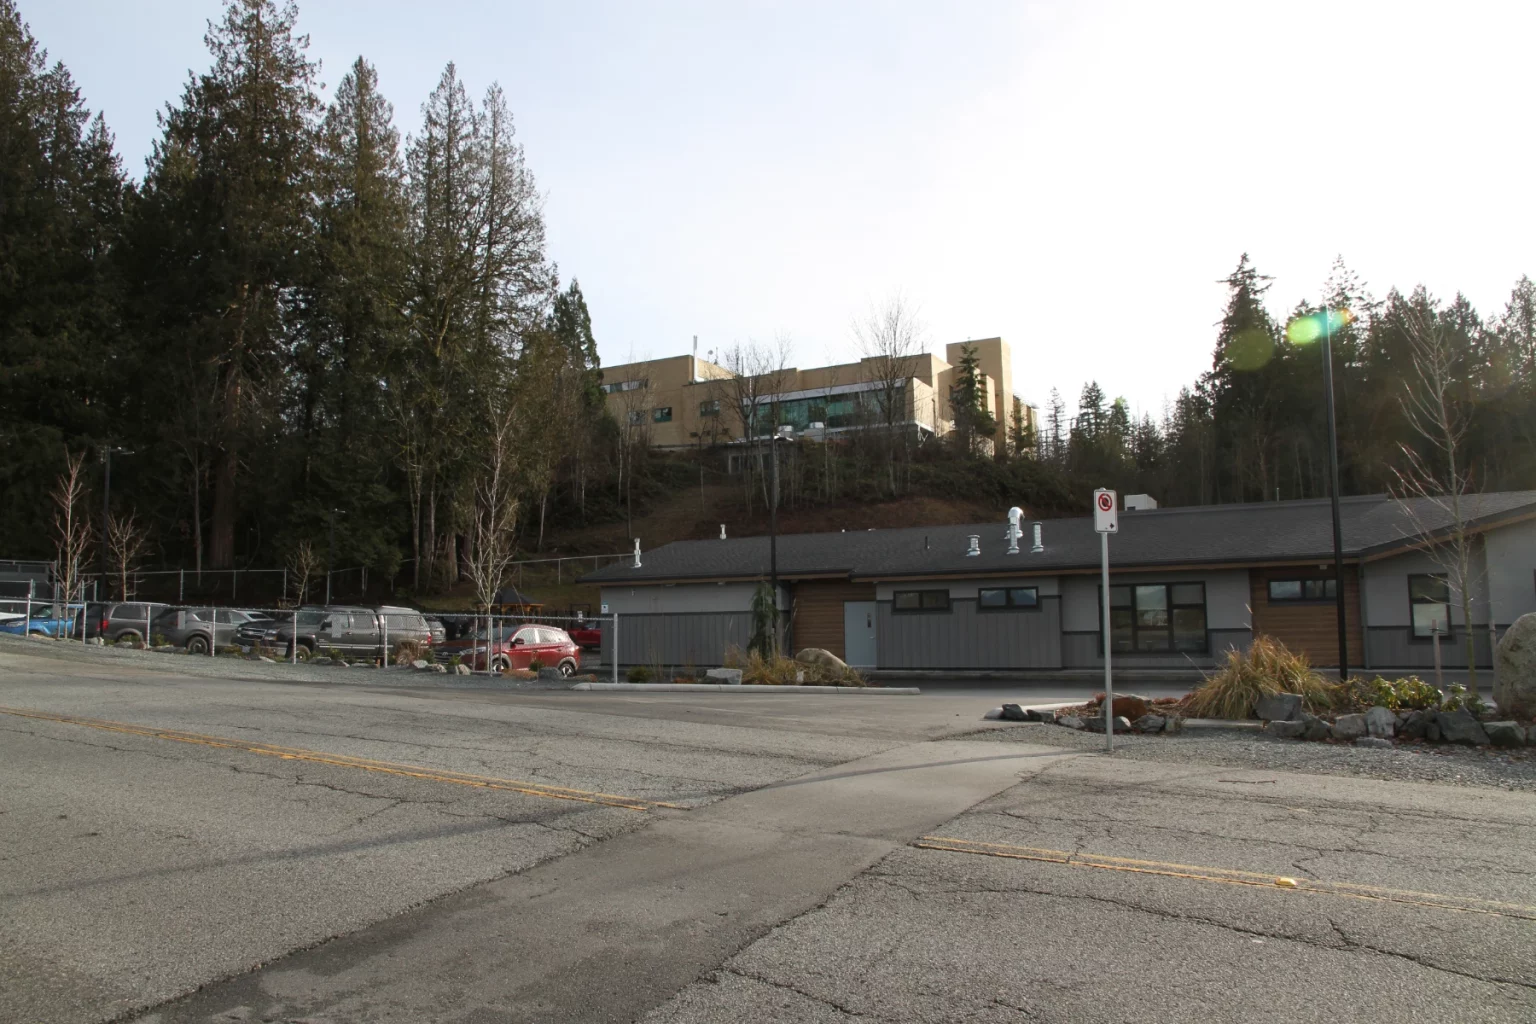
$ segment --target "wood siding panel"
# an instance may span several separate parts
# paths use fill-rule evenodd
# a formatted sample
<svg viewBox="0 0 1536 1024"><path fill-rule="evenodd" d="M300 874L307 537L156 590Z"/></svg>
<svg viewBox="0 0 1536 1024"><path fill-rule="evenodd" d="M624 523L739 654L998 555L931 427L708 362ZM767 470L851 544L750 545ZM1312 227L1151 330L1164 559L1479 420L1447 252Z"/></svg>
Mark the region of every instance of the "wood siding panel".
<svg viewBox="0 0 1536 1024"><path fill-rule="evenodd" d="M820 648L845 659L844 634L844 601L871 602L877 600L874 584L827 580L797 582L793 587L792 642L795 649Z"/></svg>
<svg viewBox="0 0 1536 1024"><path fill-rule="evenodd" d="M1268 583L1276 579L1319 578L1331 575L1331 570L1302 569L1292 568L1253 569L1250 573L1251 609L1255 636L1266 635L1278 640L1293 652L1306 654L1314 666L1339 666L1337 615L1335 602L1269 602ZM1360 624L1360 591L1358 574L1353 566L1346 566L1345 581L1346 624L1349 664L1357 669L1362 666L1363 645Z"/></svg>

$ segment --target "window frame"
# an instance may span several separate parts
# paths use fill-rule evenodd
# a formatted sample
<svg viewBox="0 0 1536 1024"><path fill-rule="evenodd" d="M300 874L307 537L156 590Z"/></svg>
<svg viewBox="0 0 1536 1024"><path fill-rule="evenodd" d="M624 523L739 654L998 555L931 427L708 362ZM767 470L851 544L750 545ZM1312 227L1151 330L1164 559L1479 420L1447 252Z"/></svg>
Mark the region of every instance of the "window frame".
<svg viewBox="0 0 1536 1024"><path fill-rule="evenodd" d="M1170 655L1207 655L1211 651L1208 590L1205 580L1184 581L1115 583L1110 584L1111 602L1116 589L1129 592L1129 605L1111 605L1109 629L1104 622L1104 592L1101 584L1097 589L1099 609L1099 652L1102 659L1106 640L1111 644L1111 653L1121 656ZM1139 626L1139 607L1136 599L1139 588L1161 587L1163 591L1163 609L1167 616L1167 626L1157 629ZM1199 648L1182 648L1178 646L1176 624L1177 612L1199 609L1203 621L1202 640ZM1115 646L1114 612L1128 607L1130 612L1129 633L1129 646L1123 649ZM1200 604L1174 601L1175 587L1199 586L1201 594ZM1166 635L1168 646L1152 649L1142 648L1139 644L1141 633Z"/></svg>
<svg viewBox="0 0 1536 1024"><path fill-rule="evenodd" d="M1440 606L1444 608L1445 631L1439 635L1449 639L1454 637L1454 625L1451 621L1451 589L1447 573L1429 573L1411 573L1407 575L1406 582L1408 591L1409 621L1408 626L1412 640L1419 642L1432 642L1437 635L1435 631L1421 632L1415 617L1414 610L1416 606ZM1414 580L1427 579L1439 582L1444 587L1445 601L1429 601L1416 598L1415 593Z"/></svg>
<svg viewBox="0 0 1536 1024"><path fill-rule="evenodd" d="M665 407L655 407L651 409L651 422L659 424L662 423L669 423L673 421L673 407L667 406Z"/></svg>
<svg viewBox="0 0 1536 1024"><path fill-rule="evenodd" d="M1271 604L1293 605L1302 604L1320 605L1337 603L1337 578L1329 576L1298 576L1269 579L1266 585L1267 602ZM1302 591L1298 597L1275 597L1274 586L1281 583L1298 583ZM1307 584L1322 582L1324 597L1310 597L1306 595ZM1326 592L1331 589L1335 592L1332 596Z"/></svg>
<svg viewBox="0 0 1536 1024"><path fill-rule="evenodd" d="M976 596L978 613L1038 612L1041 608L1039 589L1036 585L979 588ZM983 603L982 594L987 592L1000 592L1004 594L1004 603L1000 605L988 605ZM1013 595L1015 591L1032 591L1035 600L1030 604L1015 604Z"/></svg>
<svg viewBox="0 0 1536 1024"><path fill-rule="evenodd" d="M952 612L953 603L948 589L929 588L931 589L920 589L892 591L892 614L944 614ZM900 597L910 595L917 595L917 608L899 608ZM943 595L943 606L928 605L927 600L930 595Z"/></svg>
<svg viewBox="0 0 1536 1024"><path fill-rule="evenodd" d="M699 417L708 418L718 417L721 412L721 404L719 399L711 399L699 403Z"/></svg>

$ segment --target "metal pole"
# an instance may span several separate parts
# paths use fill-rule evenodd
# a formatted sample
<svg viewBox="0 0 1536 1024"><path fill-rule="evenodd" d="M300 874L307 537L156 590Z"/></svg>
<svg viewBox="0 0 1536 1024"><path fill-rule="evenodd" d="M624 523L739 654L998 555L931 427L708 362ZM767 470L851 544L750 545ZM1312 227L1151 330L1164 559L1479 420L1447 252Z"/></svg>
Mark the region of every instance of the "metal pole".
<svg viewBox="0 0 1536 1024"><path fill-rule="evenodd" d="M110 445L103 449L104 467L103 512L100 554L99 564L102 577L105 578L108 570L107 553L107 543L110 500L111 470L111 458L113 449ZM123 600L128 600L125 593Z"/></svg>
<svg viewBox="0 0 1536 1024"><path fill-rule="evenodd" d="M216 610L215 606L209 608L210 635L209 646L209 657L212 658L216 656L217 623ZM296 639L296 629L295 631L295 641Z"/></svg>
<svg viewBox="0 0 1536 1024"><path fill-rule="evenodd" d="M1440 630L1437 624L1432 631L1434 660L1434 665L1436 676L1436 686L1443 691L1444 687L1441 650L1440 645Z"/></svg>
<svg viewBox="0 0 1536 1024"><path fill-rule="evenodd" d="M178 599L178 604L184 603L184 594L185 574L184 567L179 572Z"/></svg>
<svg viewBox="0 0 1536 1024"><path fill-rule="evenodd" d="M28 580L29 584L26 598L24 619L23 620L21 637L25 640L29 635L33 592L35 588L35 580Z"/></svg>
<svg viewBox="0 0 1536 1024"><path fill-rule="evenodd" d="M297 665L297 650L298 646L297 631L297 623L298 613L296 605L292 615L292 634L290 647L291 655L291 664Z"/></svg>
<svg viewBox="0 0 1536 1024"><path fill-rule="evenodd" d="M385 668L389 664L390 658L390 650L388 640L388 634L387 615L381 612L380 616L383 644L383 655L382 664Z"/></svg>
<svg viewBox="0 0 1536 1024"><path fill-rule="evenodd" d="M778 584L776 550L777 530L776 514L779 492L777 448L777 434L770 438L771 461L772 465L771 472L772 483L770 497L770 576L772 596L773 636L773 656L780 656L781 644L779 614L777 606L778 596Z"/></svg>
<svg viewBox="0 0 1536 1024"><path fill-rule="evenodd" d="M1111 666L1111 647L1112 631L1110 615L1109 548L1108 533L1101 533L1101 587L1104 672L1104 699L1103 710L1106 742L1105 747L1107 753L1113 753L1113 690Z"/></svg>
<svg viewBox="0 0 1536 1024"><path fill-rule="evenodd" d="M1341 682L1348 679L1346 595L1342 555L1342 542L1340 516L1340 477L1331 352L1331 316L1326 306L1323 311L1324 333L1322 350L1324 392L1327 416L1329 465L1331 486L1331 505L1339 660L1339 678Z"/></svg>
<svg viewBox="0 0 1536 1024"><path fill-rule="evenodd" d="M618 665L619 660L618 639L618 612L612 614L611 648L612 662L612 680L615 684L619 682Z"/></svg>

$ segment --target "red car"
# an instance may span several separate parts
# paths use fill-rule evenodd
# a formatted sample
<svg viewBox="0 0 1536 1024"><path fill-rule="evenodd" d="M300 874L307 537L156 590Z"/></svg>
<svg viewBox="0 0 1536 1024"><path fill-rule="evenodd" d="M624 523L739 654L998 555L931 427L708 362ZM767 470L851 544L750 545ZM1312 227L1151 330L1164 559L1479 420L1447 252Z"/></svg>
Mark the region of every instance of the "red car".
<svg viewBox="0 0 1536 1024"><path fill-rule="evenodd" d="M543 667L556 669L564 676L572 676L577 672L580 662L580 647L565 631L551 626L523 625L513 628L496 630L496 637L489 644L482 638L465 648L461 655L461 663L479 671L485 669L488 645L491 668L496 671L511 669L527 670L536 659Z"/></svg>
<svg viewBox="0 0 1536 1024"><path fill-rule="evenodd" d="M600 623L594 620L580 622L567 631L571 637L582 649L600 649L602 640L602 633Z"/></svg>

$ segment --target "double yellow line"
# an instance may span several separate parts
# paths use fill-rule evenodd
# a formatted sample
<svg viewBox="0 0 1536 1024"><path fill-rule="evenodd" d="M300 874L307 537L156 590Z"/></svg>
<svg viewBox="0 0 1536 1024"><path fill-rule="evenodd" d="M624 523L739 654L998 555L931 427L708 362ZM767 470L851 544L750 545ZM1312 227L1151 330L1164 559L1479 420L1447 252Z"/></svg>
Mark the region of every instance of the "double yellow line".
<svg viewBox="0 0 1536 1024"><path fill-rule="evenodd" d="M517 780L498 778L426 767L247 741L114 721L0 706L0 714L54 722L155 739L225 749L295 761L304 761L428 781L448 783L551 799L574 801L638 811L661 809L688 810L684 805Z"/></svg>
<svg viewBox="0 0 1536 1024"><path fill-rule="evenodd" d="M1060 864L1068 866L1144 874L1287 891L1307 892L1346 898L1383 901L1455 911L1536 921L1536 906L1525 905L1348 883L1289 877L1230 869L1124 858L997 843L989 843L942 836L924 836L913 845L922 849Z"/></svg>

